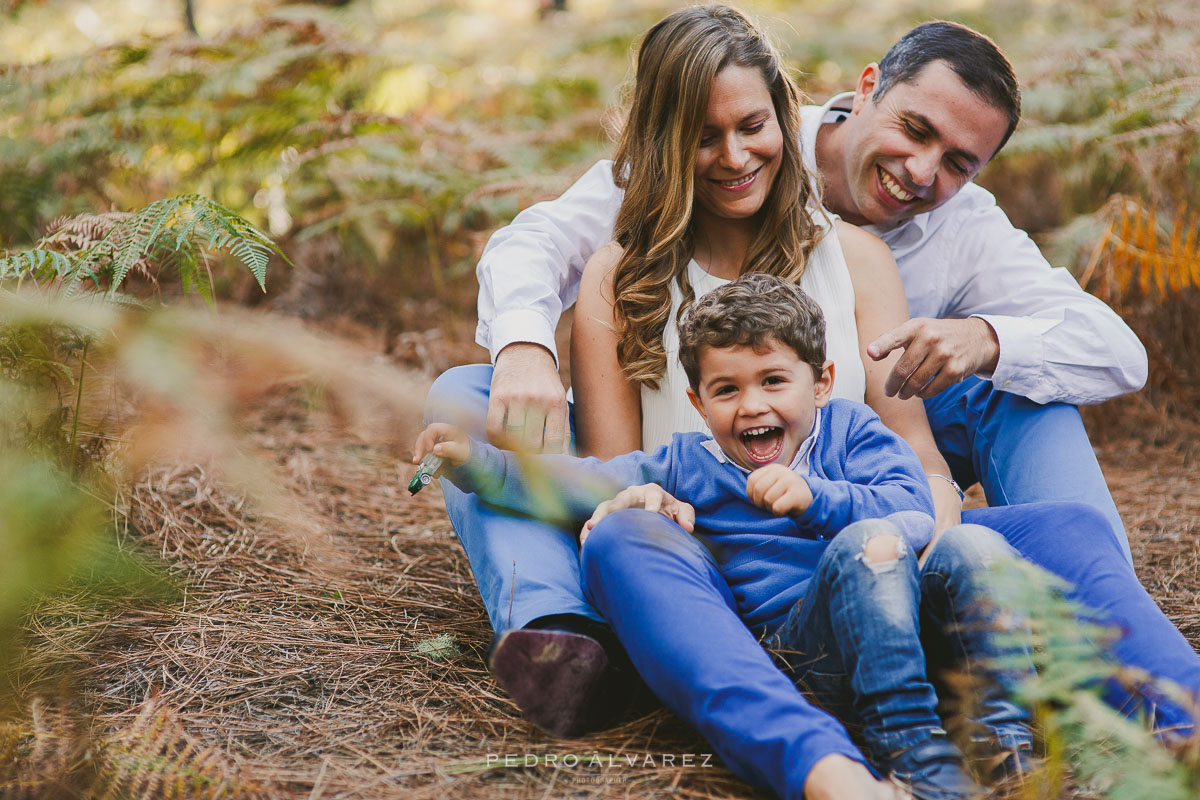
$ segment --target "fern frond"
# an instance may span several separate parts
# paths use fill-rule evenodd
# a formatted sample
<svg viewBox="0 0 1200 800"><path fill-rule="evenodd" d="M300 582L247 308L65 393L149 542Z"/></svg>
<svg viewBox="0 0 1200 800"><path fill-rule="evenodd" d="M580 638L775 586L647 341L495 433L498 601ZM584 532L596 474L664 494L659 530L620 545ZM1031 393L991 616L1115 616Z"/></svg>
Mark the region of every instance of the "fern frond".
<svg viewBox="0 0 1200 800"><path fill-rule="evenodd" d="M1177 702L1188 693L1166 682L1157 682L1141 671L1124 667L1107 656L1107 646L1120 632L1092 622L1093 613L1064 595L1070 588L1066 583L1028 562L1015 560L986 574L990 600L999 608L1020 615L1033 633L1033 658L1038 672L1030 674L1017 689L1017 700L1036 711L1046 739L1066 758L1079 781L1108 798L1127 800L1185 800L1196 796L1200 775L1193 775L1163 748L1144 724L1103 703L1098 694L1107 686L1120 685L1151 704L1164 696ZM995 634L1002 652L1020 653L1011 639L1027 635L1019 631L1002 631ZM1003 670L1022 666L1001 661L995 665Z"/></svg>
<svg viewBox="0 0 1200 800"><path fill-rule="evenodd" d="M0 259L0 279L30 277L39 280L68 277L76 272L76 265L71 257L57 251L40 248L12 253Z"/></svg>
<svg viewBox="0 0 1200 800"><path fill-rule="evenodd" d="M266 268L273 253L292 263L265 233L225 206L199 195L184 195L155 201L135 212L60 218L37 249L11 253L0 259L0 279L30 277L39 281L60 280L69 296L78 291L73 284L88 280L101 286L101 273L108 270L108 293L115 293L132 270L143 274L157 284L149 265L174 266L186 292L196 291L211 303L213 290L207 270L200 269L202 250L224 250L242 262L251 272L259 286L265 291ZM83 248L64 253L51 247Z"/></svg>
<svg viewBox="0 0 1200 800"><path fill-rule="evenodd" d="M193 208L199 219L201 227L210 234L209 248L227 250L249 268L262 289L265 289L266 268L272 251L282 254L269 238L243 218L219 203L202 198L205 202Z"/></svg>
<svg viewBox="0 0 1200 800"><path fill-rule="evenodd" d="M1147 206L1130 197L1117 195L1109 199L1097 216L1106 223L1081 280L1085 288L1098 273L1102 279L1095 291L1102 299L1115 304L1129 287L1136 286L1143 298L1154 292L1161 299L1171 295L1178 295L1192 288L1200 289L1200 249L1197 245L1197 227L1198 211L1181 207L1175 212L1170 229L1163 225L1154 206Z"/></svg>
<svg viewBox="0 0 1200 800"><path fill-rule="evenodd" d="M82 214L75 216L61 216L51 222L44 237L40 240L39 247L59 249L64 247L77 250L90 248L107 238L113 229L132 215L127 212L109 212L101 214Z"/></svg>
<svg viewBox="0 0 1200 800"><path fill-rule="evenodd" d="M214 747L204 745L186 734L180 721L170 710L152 702L147 704L129 728L116 732L106 743L102 757L102 767L94 795L103 800L164 798L237 798L255 800L267 797L264 788L243 777L238 769L227 762Z"/></svg>
<svg viewBox="0 0 1200 800"><path fill-rule="evenodd" d="M121 244L114 254L111 269L111 290L118 287L135 263L145 257L152 247L158 243L163 232L175 218L179 209L190 200L190 195L154 201L133 214L131 218L123 222L113 233L121 232Z"/></svg>

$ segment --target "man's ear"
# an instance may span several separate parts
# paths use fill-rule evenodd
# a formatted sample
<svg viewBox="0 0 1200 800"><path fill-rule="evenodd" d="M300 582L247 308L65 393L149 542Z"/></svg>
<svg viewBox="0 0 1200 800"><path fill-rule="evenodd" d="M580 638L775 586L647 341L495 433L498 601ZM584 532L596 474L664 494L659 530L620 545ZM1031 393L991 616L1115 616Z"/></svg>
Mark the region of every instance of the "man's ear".
<svg viewBox="0 0 1200 800"><path fill-rule="evenodd" d="M870 101L878 82L880 74L878 64L873 62L865 66L858 80L852 107L852 113L858 113Z"/></svg>
<svg viewBox="0 0 1200 800"><path fill-rule="evenodd" d="M826 360L822 367L822 374L814 381L814 392L815 406L818 408L824 407L831 398L834 379L835 364L830 360Z"/></svg>
<svg viewBox="0 0 1200 800"><path fill-rule="evenodd" d="M693 406L704 420L705 424L708 425L708 419L700 399L694 389L689 386L686 390L688 398Z"/></svg>

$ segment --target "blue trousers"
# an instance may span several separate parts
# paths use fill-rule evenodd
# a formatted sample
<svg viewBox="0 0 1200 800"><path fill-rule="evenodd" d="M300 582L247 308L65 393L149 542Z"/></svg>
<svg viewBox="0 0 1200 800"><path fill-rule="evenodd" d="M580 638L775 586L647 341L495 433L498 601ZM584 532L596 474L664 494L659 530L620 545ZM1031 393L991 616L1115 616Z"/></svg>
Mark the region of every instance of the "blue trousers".
<svg viewBox="0 0 1200 800"><path fill-rule="evenodd" d="M847 724L861 727L864 744L877 763L894 753L922 744L942 730L932 676L950 668L962 668L980 679L979 723L988 731L985 735L1007 749L1031 745L1028 713L1010 699L1010 689L1033 668L1026 629L1019 652L1002 651L988 624L1000 621L987 604L980 574L994 563L1019 557L997 533L976 525L959 525L944 531L922 568L916 554L889 520L877 519L854 523L840 532L828 545L799 603L767 643L810 697ZM894 536L894 549L881 542L889 558L866 559L866 543L882 533ZM1010 668L986 681L985 666L1001 658L1026 664L1025 673ZM926 650L926 641L941 645Z"/></svg>
<svg viewBox="0 0 1200 800"><path fill-rule="evenodd" d="M588 597L609 621L642 678L664 704L704 735L727 766L745 781L774 790L780 797L802 800L804 783L813 765L824 756L838 754L866 763L841 723L806 700L792 680L778 668L740 617L737 602L711 553L697 539L660 514L628 509L608 516L593 528L581 555Z"/></svg>
<svg viewBox="0 0 1200 800"><path fill-rule="evenodd" d="M956 481L963 487L979 482L991 507L1043 502L1076 501L1095 507L1105 516L1116 534L1126 560L1133 564L1125 529L1092 448L1077 407L1062 403L1038 404L1022 396L995 389L991 382L972 376L925 401L925 408L936 442Z"/></svg>
<svg viewBox="0 0 1200 800"><path fill-rule="evenodd" d="M1129 562L1124 536L1113 527L1110 517L1092 505L1070 503L1028 507L1012 505L966 511L962 521L993 528L1024 557L1075 585L1074 597L1126 632L1113 649L1122 662L1171 680L1192 691L1200 691L1200 659L1139 582ZM468 557L494 630L519 628L540 617L556 614L576 614L603 622L605 618L584 598L576 532L500 513L442 481L449 516ZM426 421L450 421L482 438L492 367L473 365L451 369L436 380L427 399ZM1003 460L1010 473L1019 473L1024 464L1057 464L1055 475L1075 475L1080 448L1061 450L1058 437L1045 430L1020 457ZM1078 411L1061 414L1062 406L1029 404L1021 413L1045 409L1050 418L1079 424ZM1001 479L1002 499L1016 504L1025 498L1013 493L1024 481ZM971 461L998 470L1000 460L985 451ZM940 409L938 430L954 429L944 419L951 411ZM986 448L993 439L974 435L973 447ZM1012 402L1000 397L994 412L1003 415ZM1177 718L1160 709L1160 719L1167 724ZM1094 462L1090 447L1084 447L1086 458ZM1086 437L1080 424L1077 432L1086 446ZM966 429L972 424L965 419L960 426ZM1104 488L1107 505L1113 505ZM642 610L656 607L646 602Z"/></svg>

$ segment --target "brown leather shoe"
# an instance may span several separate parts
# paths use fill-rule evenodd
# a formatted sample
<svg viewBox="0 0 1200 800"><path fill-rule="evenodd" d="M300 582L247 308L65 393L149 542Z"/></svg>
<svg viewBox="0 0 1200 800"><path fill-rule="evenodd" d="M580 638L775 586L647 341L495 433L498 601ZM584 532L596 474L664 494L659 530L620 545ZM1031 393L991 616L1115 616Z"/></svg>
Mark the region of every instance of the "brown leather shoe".
<svg viewBox="0 0 1200 800"><path fill-rule="evenodd" d="M557 630L523 628L507 630L497 636L489 652L488 665L493 675L528 719L545 732L560 738L576 737L604 726L612 716L607 704L599 701L609 680L607 674L609 663L604 648L596 639L586 635Z"/></svg>

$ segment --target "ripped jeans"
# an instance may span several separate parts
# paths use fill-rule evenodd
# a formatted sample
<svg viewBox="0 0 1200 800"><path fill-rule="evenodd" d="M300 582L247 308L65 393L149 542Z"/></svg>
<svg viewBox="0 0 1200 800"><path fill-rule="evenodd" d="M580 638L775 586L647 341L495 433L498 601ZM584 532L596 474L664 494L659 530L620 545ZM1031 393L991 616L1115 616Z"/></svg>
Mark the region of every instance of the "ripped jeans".
<svg viewBox="0 0 1200 800"><path fill-rule="evenodd" d="M921 570L914 552L888 520L865 520L847 527L830 542L802 599L767 644L807 694L853 729L858 728L870 755L877 760L919 744L942 732L936 692L928 676L952 665L981 677L975 699L984 734L1006 750L1029 742L1028 714L1008 698L1010 689L1021 673L989 673L982 666L994 657L1014 654L997 652L988 628L995 612L980 604L979 572L995 559L1017 555L998 533L979 525L959 525L944 532Z"/></svg>

